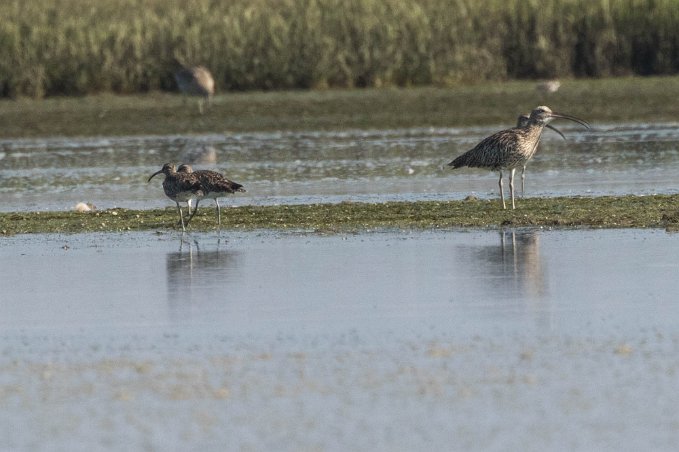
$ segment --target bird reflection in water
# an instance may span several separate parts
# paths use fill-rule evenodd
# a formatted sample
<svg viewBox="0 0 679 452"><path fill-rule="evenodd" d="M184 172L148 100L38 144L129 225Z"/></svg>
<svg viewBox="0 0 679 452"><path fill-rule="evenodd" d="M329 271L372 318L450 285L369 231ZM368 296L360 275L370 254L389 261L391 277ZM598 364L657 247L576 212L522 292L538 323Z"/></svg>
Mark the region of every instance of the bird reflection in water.
<svg viewBox="0 0 679 452"><path fill-rule="evenodd" d="M178 251L166 253L166 273L170 316L173 321L184 323L194 317L211 310L211 306L222 306L227 299L223 286L238 272L240 258L239 253L226 249L219 242L209 250L202 249L196 240L190 241L182 237Z"/></svg>
<svg viewBox="0 0 679 452"><path fill-rule="evenodd" d="M463 262L466 270L470 272L469 277L475 279L482 293L475 296L475 300L468 300L476 304L480 301L492 301L492 305L499 304L505 307L510 300L518 301L522 304L533 300L538 301L544 299L547 291L546 284L545 270L541 259L539 230L521 229L501 229L499 233L499 243L469 244L462 245L457 248L458 259Z"/></svg>
<svg viewBox="0 0 679 452"><path fill-rule="evenodd" d="M545 274L541 260L539 242L539 233L535 230L512 230L501 229L500 234L500 247L499 260L506 282L512 281L518 294L530 299L540 299L546 294Z"/></svg>

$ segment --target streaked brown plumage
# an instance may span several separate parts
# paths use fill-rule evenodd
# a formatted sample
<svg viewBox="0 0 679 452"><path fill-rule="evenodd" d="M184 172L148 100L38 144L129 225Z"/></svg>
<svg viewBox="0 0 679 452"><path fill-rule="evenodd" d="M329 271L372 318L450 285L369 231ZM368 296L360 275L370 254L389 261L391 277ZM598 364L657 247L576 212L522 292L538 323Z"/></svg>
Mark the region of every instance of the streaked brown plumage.
<svg viewBox="0 0 679 452"><path fill-rule="evenodd" d="M177 62L178 69L173 73L179 89L184 95L200 96L199 103L199 112L203 114L203 102L209 106L215 89L215 84L213 76L208 69L202 66L185 67Z"/></svg>
<svg viewBox="0 0 679 452"><path fill-rule="evenodd" d="M502 206L506 209L502 179L502 170L510 170L509 184L512 202L512 208L515 208L514 193L514 175L516 168L524 166L535 152L543 129L553 119L562 118L571 120L589 128L589 124L584 121L573 116L554 112L549 107L540 106L532 111L525 126L500 131L482 140L477 146L456 158L448 164L454 168L467 166L471 167L486 168L500 173L499 183Z"/></svg>
<svg viewBox="0 0 679 452"><path fill-rule="evenodd" d="M205 194L198 178L194 175L186 173L178 173L176 170L176 165L172 163L167 163L163 165L162 169L151 175L148 180L149 181L158 174L164 174L165 178L162 185L165 193L167 197L176 202L182 228L185 232L185 225L181 208L179 202L188 202L190 211L190 199L201 199Z"/></svg>
<svg viewBox="0 0 679 452"><path fill-rule="evenodd" d="M194 171L190 165L182 164L177 171L181 174L189 174L197 177L201 185L204 195L200 198L196 198L196 205L187 222L191 220L197 211L198 205L200 199L215 199L219 227L221 224L221 213L218 198L226 196L233 193L246 191L241 184L231 181L223 175L215 171L205 170L200 170Z"/></svg>
<svg viewBox="0 0 679 452"><path fill-rule="evenodd" d="M529 159L537 152L538 144L536 142L535 148L530 156L526 162L523 166L521 176L521 195L523 198L525 191L525 176L526 166ZM527 127L530 116L525 114L523 114L518 117L517 122L517 128ZM554 131L561 136L564 140L566 139L562 132L551 125L547 124L544 126Z"/></svg>

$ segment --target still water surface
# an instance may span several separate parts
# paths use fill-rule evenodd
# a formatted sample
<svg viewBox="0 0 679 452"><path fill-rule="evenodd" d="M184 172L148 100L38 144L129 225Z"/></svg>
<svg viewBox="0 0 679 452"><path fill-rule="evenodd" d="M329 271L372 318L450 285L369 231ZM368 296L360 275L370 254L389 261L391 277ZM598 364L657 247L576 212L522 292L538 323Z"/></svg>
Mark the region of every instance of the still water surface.
<svg viewBox="0 0 679 452"><path fill-rule="evenodd" d="M8 450L75 450L129 450L377 450L538 450L673 450L679 442L679 302L679 242L676 235L657 230L518 230L488 231L391 232L328 236L264 232L209 234L147 233L14 236L0 241L0 437Z"/></svg>
<svg viewBox="0 0 679 452"><path fill-rule="evenodd" d="M216 162L194 166L218 169L247 187L248 193L230 198L233 205L251 204L333 202L349 199L359 201L442 199L461 199L470 194L491 198L497 196L497 176L487 171L466 169L453 172L446 164L459 154L471 148L484 137L511 124L487 128L414 129L330 132L289 132L188 136L8 140L0 141L0 194L3 198L0 210L64 210L81 201L94 203L99 208L119 207L146 208L169 206L158 181L147 183L148 176L168 161L185 162L205 148L213 148ZM544 132L541 148L528 167L527 194L532 196L674 193L679 192L679 124L635 124L597 125L594 131L585 131L563 123L558 125L567 137L567 142L551 131Z"/></svg>
<svg viewBox="0 0 679 452"><path fill-rule="evenodd" d="M326 237L272 233L228 234L229 240L212 235L155 234L32 236L4 238L0 254L0 272L3 282L3 313L0 328L99 327L178 327L195 325L233 332L380 328L403 329L431 326L466 334L494 329L518 331L610 333L646 324L651 327L679 325L679 304L674 301L679 289L679 243L674 235L659 231L552 231L530 230L387 233Z"/></svg>

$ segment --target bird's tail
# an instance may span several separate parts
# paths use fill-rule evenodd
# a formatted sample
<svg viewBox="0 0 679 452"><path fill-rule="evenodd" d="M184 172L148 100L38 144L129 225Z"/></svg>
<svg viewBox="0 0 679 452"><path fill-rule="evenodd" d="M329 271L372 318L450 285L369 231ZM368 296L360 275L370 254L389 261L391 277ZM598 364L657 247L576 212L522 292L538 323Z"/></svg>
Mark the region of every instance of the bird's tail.
<svg viewBox="0 0 679 452"><path fill-rule="evenodd" d="M463 154L452 161L452 162L448 163L448 166L450 166L454 169L462 167L467 165L466 158L467 157Z"/></svg>

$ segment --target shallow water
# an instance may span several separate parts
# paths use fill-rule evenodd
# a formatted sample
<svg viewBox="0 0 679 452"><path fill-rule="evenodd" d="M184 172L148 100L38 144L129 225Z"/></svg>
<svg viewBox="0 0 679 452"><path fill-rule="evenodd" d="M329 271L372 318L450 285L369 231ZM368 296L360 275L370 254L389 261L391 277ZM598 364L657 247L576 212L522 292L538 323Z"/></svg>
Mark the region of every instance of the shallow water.
<svg viewBox="0 0 679 452"><path fill-rule="evenodd" d="M15 236L3 239L0 249L0 279L2 286L0 329L0 436L9 450L71 450L75 439L82 449L237 450L673 450L678 441L679 327L677 236L656 230L521 230L493 231L394 232L326 236L261 232L187 235L143 233Z"/></svg>
<svg viewBox="0 0 679 452"><path fill-rule="evenodd" d="M555 327L552 320L557 312L561 327L578 332L584 312L617 310L617 321L602 332L607 334L648 321L651 325L679 320L679 303L668 303L679 284L675 279L679 264L670 251L679 245L674 235L656 231L548 231L528 229L515 231L378 233L346 236L327 236L262 233L217 235L191 234L180 240L181 235L156 233L109 235L20 236L4 238L0 251L3 286L2 328L20 327L27 329L74 327L180 327L196 325L234 332L251 332L253 323L265 329L287 328L289 321L312 333L378 323L398 331L420 317L430 325L448 329L458 312L478 317L483 327L519 332L527 329L548 333ZM453 328L466 336L464 323ZM668 308L671 315L652 316ZM21 275L40 275L29 281ZM647 313L639 319L639 308Z"/></svg>
<svg viewBox="0 0 679 452"><path fill-rule="evenodd" d="M423 129L329 132L295 132L184 136L7 140L0 141L0 195L4 196L0 210L67 210L80 201L93 203L98 207L152 208L171 205L161 192L160 179L147 183L148 176L168 161L188 161L203 149L214 148L216 163L194 166L218 169L247 187L248 193L235 196L227 201L235 205L249 204L335 202L348 199L365 201L462 199L470 194L486 198L497 197L497 176L489 171L465 169L453 171L445 165L489 134L512 125L506 124L489 128ZM533 196L672 193L679 192L679 128L677 124L623 124L601 125L588 132L565 123L558 123L568 141L549 131L544 132L541 148L528 167L527 194Z"/></svg>

